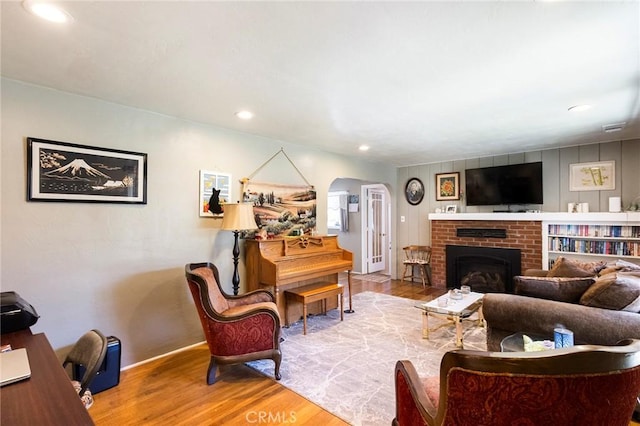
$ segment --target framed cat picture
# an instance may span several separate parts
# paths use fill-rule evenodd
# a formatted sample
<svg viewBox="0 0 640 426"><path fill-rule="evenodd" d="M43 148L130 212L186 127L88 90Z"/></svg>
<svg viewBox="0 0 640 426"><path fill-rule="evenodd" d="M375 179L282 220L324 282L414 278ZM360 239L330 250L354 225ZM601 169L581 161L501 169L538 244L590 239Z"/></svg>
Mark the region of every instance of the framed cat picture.
<svg viewBox="0 0 640 426"><path fill-rule="evenodd" d="M223 218L224 204L229 202L231 198L231 174L218 172L214 171L200 170L199 205L199 217L206 217Z"/></svg>

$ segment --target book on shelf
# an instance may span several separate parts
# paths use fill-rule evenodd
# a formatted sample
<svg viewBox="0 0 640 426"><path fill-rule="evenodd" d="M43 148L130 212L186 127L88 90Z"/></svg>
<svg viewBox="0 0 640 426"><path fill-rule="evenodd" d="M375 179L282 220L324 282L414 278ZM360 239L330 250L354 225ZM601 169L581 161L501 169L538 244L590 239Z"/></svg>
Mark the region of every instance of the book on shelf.
<svg viewBox="0 0 640 426"><path fill-rule="evenodd" d="M566 224L550 224L547 229L550 235L576 236L591 237L617 237L640 238L640 226L618 225L588 225Z"/></svg>
<svg viewBox="0 0 640 426"><path fill-rule="evenodd" d="M549 249L554 252L564 252L580 254L588 254L611 255L624 256L631 257L640 256L640 241L625 241L603 240L589 240L577 239L569 237L559 237L550 237L549 245Z"/></svg>

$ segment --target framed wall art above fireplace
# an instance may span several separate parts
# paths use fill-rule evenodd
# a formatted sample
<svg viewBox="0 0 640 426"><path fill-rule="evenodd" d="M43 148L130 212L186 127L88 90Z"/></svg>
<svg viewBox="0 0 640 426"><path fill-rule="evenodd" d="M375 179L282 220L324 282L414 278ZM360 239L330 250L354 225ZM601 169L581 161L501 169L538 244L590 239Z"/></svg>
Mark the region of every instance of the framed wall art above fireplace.
<svg viewBox="0 0 640 426"><path fill-rule="evenodd" d="M615 190L615 161L598 161L600 162L570 164L570 191L583 191L606 190Z"/></svg>
<svg viewBox="0 0 640 426"><path fill-rule="evenodd" d="M455 200L460 200L460 172L453 172L451 173L435 174L436 184L436 201Z"/></svg>

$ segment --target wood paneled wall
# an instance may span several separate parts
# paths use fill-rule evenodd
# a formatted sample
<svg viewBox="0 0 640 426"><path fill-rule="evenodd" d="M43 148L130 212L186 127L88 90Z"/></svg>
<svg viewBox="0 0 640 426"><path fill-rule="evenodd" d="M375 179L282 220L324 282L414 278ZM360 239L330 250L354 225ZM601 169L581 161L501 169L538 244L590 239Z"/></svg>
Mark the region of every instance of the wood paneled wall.
<svg viewBox="0 0 640 426"><path fill-rule="evenodd" d="M640 196L640 139L617 141L555 149L499 155L490 157L464 159L446 162L419 165L397 168L397 216L396 229L397 271L402 271L402 247L411 244L431 244L431 235L427 214L434 212L436 208L444 209L446 205L455 204L460 212L491 212L495 207L467 207L464 199L456 201L435 201L435 175L439 173L461 172L461 188L464 188L465 180L464 171L469 168L484 167L542 161L543 167L544 205L529 207L547 212L565 212L569 202L587 202L591 212L608 211L608 197L617 196L622 198L623 208L628 206L635 198ZM573 192L569 191L569 165L575 163L599 161L615 160L616 187L612 191L587 191ZM421 204L414 206L407 203L403 195L405 185L408 179L414 177L421 179L425 187L425 196Z"/></svg>

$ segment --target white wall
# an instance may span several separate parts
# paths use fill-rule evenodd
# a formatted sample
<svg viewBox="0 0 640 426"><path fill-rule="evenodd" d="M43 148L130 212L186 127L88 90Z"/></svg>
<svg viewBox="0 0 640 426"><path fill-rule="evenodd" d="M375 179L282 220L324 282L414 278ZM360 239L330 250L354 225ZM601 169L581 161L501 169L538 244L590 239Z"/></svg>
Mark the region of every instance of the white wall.
<svg viewBox="0 0 640 426"><path fill-rule="evenodd" d="M218 265L225 290L231 292L233 233L218 230L221 221L198 216L199 169L232 173L234 197L240 193L239 179L250 175L282 147L308 181L316 187L318 196L318 230L326 233L326 195L333 180L339 176L384 183L391 187L396 178L395 167L308 149L278 141L249 135L9 80L2 79L1 180L1 286L3 291L14 290L35 306L41 316L33 331L46 333L54 348L64 352L86 329L97 328L122 340L123 366L203 340L202 332L184 277L184 265L189 262L212 261ZM148 153L148 203L144 205L103 204L26 201L26 137L31 137ZM254 177L253 181L304 183L292 166L280 155ZM242 292L244 282L244 263L240 264Z"/></svg>
<svg viewBox="0 0 640 426"><path fill-rule="evenodd" d="M360 203L358 212L349 212L349 230L345 232L335 229L329 231L338 235L341 247L347 249L353 253L354 272L358 273L362 272L362 241L361 223L362 213L362 204ZM361 185L368 183L361 180L338 178L330 184L330 191L345 191L352 195L360 195Z"/></svg>

